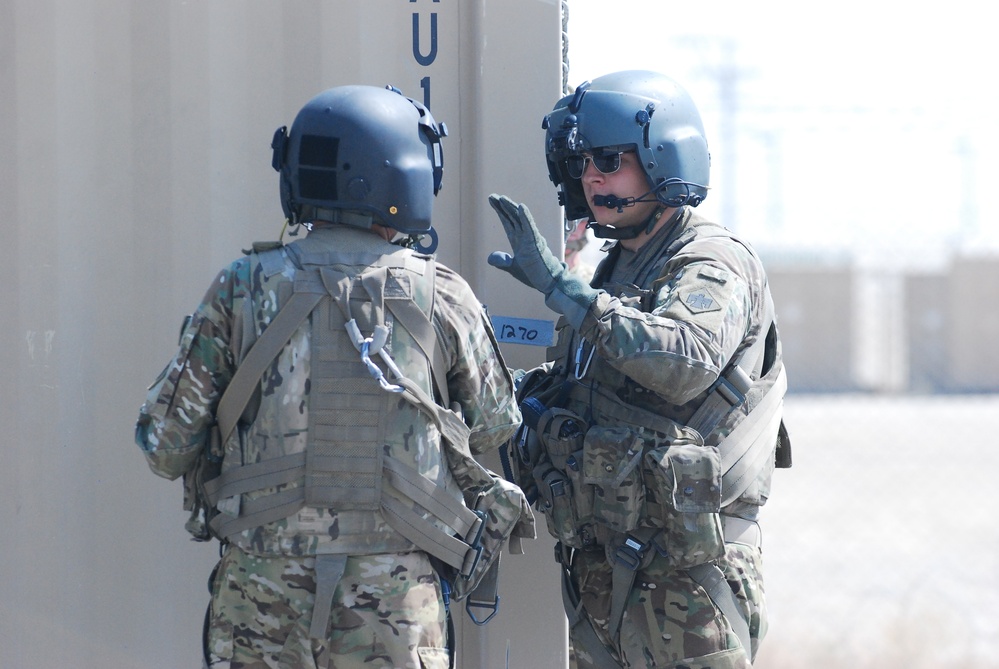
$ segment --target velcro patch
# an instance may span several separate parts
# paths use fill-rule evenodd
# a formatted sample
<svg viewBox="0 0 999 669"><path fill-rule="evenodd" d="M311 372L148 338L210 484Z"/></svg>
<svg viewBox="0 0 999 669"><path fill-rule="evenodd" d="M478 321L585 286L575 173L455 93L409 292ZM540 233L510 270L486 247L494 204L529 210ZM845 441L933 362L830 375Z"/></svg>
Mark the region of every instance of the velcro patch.
<svg viewBox="0 0 999 669"><path fill-rule="evenodd" d="M697 314L720 310L722 305L711 292L702 284L697 286L689 288L680 293L680 300L692 313Z"/></svg>

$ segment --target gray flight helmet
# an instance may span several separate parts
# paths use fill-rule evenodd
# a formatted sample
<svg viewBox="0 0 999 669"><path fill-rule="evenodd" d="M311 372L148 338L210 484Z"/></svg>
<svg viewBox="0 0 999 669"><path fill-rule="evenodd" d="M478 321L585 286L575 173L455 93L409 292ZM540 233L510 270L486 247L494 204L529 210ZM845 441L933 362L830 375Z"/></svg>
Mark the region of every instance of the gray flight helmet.
<svg viewBox="0 0 999 669"><path fill-rule="evenodd" d="M431 230L433 201L442 186L443 154L440 140L447 134L444 124L437 124L425 106L401 94L397 89L358 85L330 88L312 98L298 113L289 131L286 127L278 128L272 140L273 166L280 174L281 207L291 223L326 221L349 223L366 227L378 223L406 234L417 235Z"/></svg>
<svg viewBox="0 0 999 669"><path fill-rule="evenodd" d="M697 206L708 194L710 157L700 114L688 93L672 79L656 72L634 70L608 74L579 85L573 94L562 98L544 119L542 126L546 131L545 146L549 175L559 192L559 203L565 207L567 219L594 218L590 204L585 199L580 178L571 178L566 165L567 158L587 153L634 150L659 202L668 207Z"/></svg>

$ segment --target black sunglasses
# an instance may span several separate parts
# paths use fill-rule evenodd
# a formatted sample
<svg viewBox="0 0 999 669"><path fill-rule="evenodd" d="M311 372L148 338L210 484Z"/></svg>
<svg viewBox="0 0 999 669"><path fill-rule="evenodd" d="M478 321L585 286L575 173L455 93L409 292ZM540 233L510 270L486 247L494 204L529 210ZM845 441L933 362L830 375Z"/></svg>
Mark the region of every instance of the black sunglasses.
<svg viewBox="0 0 999 669"><path fill-rule="evenodd" d="M577 155L569 156L565 161L568 174L571 178L580 179L585 171L587 162L591 161L596 169L601 173L607 175L612 174L620 169L622 152L617 152L598 155Z"/></svg>

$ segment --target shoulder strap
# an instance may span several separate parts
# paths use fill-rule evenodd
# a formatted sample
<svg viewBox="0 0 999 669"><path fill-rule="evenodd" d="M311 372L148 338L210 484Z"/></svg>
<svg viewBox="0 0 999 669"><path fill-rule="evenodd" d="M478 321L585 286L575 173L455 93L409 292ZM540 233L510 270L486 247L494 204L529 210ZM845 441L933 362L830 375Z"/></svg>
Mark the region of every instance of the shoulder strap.
<svg viewBox="0 0 999 669"><path fill-rule="evenodd" d="M216 416L223 445L227 441L257 386L261 376L323 297L326 292L300 292L296 290L264 332L251 348L237 370L222 396L216 411Z"/></svg>
<svg viewBox="0 0 999 669"><path fill-rule="evenodd" d="M450 400L446 377L447 367L444 360L442 346L432 321L433 305L428 316L413 300L393 299L387 295L385 305L395 318L410 334L429 360L436 389L444 406L450 406ZM436 301L436 264L433 258L427 258L426 278Z"/></svg>

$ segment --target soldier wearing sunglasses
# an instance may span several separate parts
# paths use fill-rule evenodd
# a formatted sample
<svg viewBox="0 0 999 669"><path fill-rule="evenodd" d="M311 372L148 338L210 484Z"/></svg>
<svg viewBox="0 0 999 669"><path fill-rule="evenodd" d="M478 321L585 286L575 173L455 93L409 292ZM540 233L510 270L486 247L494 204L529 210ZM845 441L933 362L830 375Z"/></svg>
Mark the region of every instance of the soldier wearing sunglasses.
<svg viewBox="0 0 999 669"><path fill-rule="evenodd" d="M760 512L768 497L773 468L790 466L790 444L781 416L786 382L773 305L762 263L748 243L693 211L708 194L709 155L701 118L690 96L673 80L654 72L626 71L599 77L560 100L544 120L547 165L568 219L586 219L595 236L613 241L589 285L569 272L547 245L526 208L504 196L490 196L514 253L493 252L488 262L545 294L548 307L561 314L558 339L546 364L518 378L518 394L525 423L511 444L521 486L535 499L554 537L572 643L578 668L695 666L728 669L750 667L768 625L763 591Z"/></svg>

